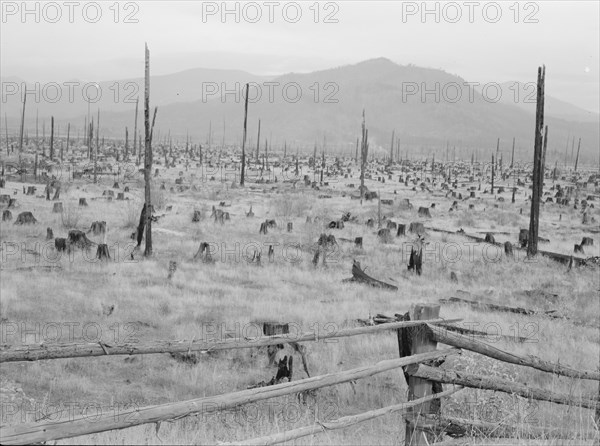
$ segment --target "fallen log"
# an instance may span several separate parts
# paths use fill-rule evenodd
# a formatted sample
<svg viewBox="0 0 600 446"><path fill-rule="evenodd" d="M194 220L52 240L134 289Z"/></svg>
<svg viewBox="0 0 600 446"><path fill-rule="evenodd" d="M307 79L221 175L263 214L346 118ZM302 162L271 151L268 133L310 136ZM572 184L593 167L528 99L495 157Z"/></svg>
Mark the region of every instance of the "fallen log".
<svg viewBox="0 0 600 446"><path fill-rule="evenodd" d="M361 267L360 262L353 260L352 273L353 277L345 279L341 282L354 282L365 283L374 287L384 288L396 291L398 290L398 287L384 282L373 278L366 274Z"/></svg>
<svg viewBox="0 0 600 446"><path fill-rule="evenodd" d="M561 319L566 318L558 314L554 314L556 310L551 310L540 312L534 310L517 307L511 307L499 305L491 303L473 301L456 297L451 297L447 299L443 298L438 301L442 303L446 304L451 303L462 303L470 305L471 307L485 311L491 310L504 312L508 312L530 316L533 315L544 315L553 318Z"/></svg>

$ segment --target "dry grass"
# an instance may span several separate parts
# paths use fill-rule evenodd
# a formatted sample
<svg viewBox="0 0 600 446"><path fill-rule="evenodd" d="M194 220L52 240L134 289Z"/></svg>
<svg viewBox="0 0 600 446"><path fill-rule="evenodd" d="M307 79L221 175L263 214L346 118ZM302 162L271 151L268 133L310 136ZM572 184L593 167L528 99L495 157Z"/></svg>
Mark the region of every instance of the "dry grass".
<svg viewBox="0 0 600 446"><path fill-rule="evenodd" d="M108 241L114 263L94 263L80 252L53 261L61 271L17 271L16 267L50 264L49 254L3 256L1 292L0 313L2 321L23 323L98 324L103 340L225 338L225 331L242 336L251 323L269 320L294 322L305 332L319 330L325 332L355 325L355 320L379 313L403 313L416 303L434 303L461 290L471 293L474 299L486 299L506 305L544 310L556 308L574 320L567 321L500 313L483 313L458 305L442 306L441 316L481 324L473 328L499 327L503 334L529 337L531 343L495 342L494 346L521 354L533 354L579 368L596 369L600 342L598 331L575 321L599 325L597 269L567 269L542 257L533 263L499 258L457 236L428 234L431 250L425 253L424 275L416 277L406 270L412 234L383 245L363 222L378 209L376 203L359 204L349 198L316 199L318 193L303 189L303 196L290 189L281 194L251 191L249 187L234 189L216 181L202 183L198 192L164 193L164 204L174 206L154 227L154 259L129 261L129 229L139 216L140 189L132 190L130 202L91 200L101 195L102 188L89 185L77 195L88 197L89 208L82 209L76 226L87 227L94 220L105 220L112 229ZM115 406L160 404L241 390L275 374L263 350L246 349L205 355L197 365L180 364L168 355L86 358L2 365L2 377L22 388L27 397L39 403ZM405 401L407 389L400 371L392 371L367 379L320 390L304 405L293 397L280 398L235 412L188 418L156 426L143 426L66 440L59 443L108 444L213 444L220 441L238 441ZM443 404L447 414L483 420L493 412L504 421L525 425L535 414L536 424L562 426L582 431L594 429L591 410L541 403L535 406L519 397L465 389ZM312 375L334 372L397 357L396 335L388 333L307 344ZM464 353L444 366L521 382L563 393L597 395L598 383L566 379ZM456 215L446 212L453 200L437 199L438 205L430 224L447 229L484 230L502 226L511 236L500 236L514 241L527 216L518 216L508 203L497 209L483 202L468 224L459 220L472 214ZM387 444L401 442L405 431L399 413L352 427L298 440L295 444ZM48 201L22 196L22 209L31 209L40 223L32 227L1 226L1 242L44 243L45 227L58 224ZM576 211L564 212L559 223L556 209L544 209L541 232L549 233L555 250L567 252L585 231L571 229ZM364 237L362 252L343 240L327 267L313 268L310 247L322 232L332 232L338 239ZM349 275L353 258L359 260L371 276L399 285L398 293L340 282ZM396 196L375 182L368 187L381 188L384 198L410 197L415 209L390 213L397 222L417 221L416 208L430 205L432 198L389 184L401 192ZM228 203L231 220L220 226L209 219L191 223L192 209L207 211L222 200ZM218 246L213 266L191 260L202 240ZM258 235L259 223L268 217L295 223L291 234L281 226L265 235ZM360 223L348 223L343 230L327 230L324 224L350 210ZM245 258L256 246L263 249L262 267L249 263ZM32 335L1 340L8 344L36 342ZM75 330L72 341L86 341L94 334ZM265 244L275 245L275 262L268 263ZM179 263L172 281L167 280L169 260ZM295 357L295 380L306 377ZM459 247L463 256L456 261L448 247ZM256 217L250 220L244 215L252 204ZM306 224L306 215L322 219L318 223ZM115 304L115 311L109 317L102 309ZM459 285L450 282L450 271L457 273ZM169 169L170 185L179 169ZM523 290L538 290L538 296L523 294ZM467 444L489 444L490 438ZM66 197L64 202L76 203L76 197ZM21 422L20 414L8 423ZM335 189L346 191L343 181Z"/></svg>

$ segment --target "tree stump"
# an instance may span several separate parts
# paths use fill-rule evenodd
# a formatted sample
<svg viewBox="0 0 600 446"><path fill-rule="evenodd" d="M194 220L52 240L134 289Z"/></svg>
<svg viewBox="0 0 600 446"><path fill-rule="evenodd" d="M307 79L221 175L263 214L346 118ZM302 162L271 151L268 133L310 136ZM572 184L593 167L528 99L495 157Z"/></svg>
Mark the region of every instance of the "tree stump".
<svg viewBox="0 0 600 446"><path fill-rule="evenodd" d="M91 224L90 230L93 234L94 235L98 235L105 234L106 232L106 222L104 221L96 221Z"/></svg>
<svg viewBox="0 0 600 446"><path fill-rule="evenodd" d="M124 193L122 192L118 192L117 195L117 200L124 200L125 198Z"/></svg>
<svg viewBox="0 0 600 446"><path fill-rule="evenodd" d="M458 283L458 279L456 274L455 272L451 272L450 274L450 278L451 282L456 283Z"/></svg>
<svg viewBox="0 0 600 446"><path fill-rule="evenodd" d="M519 243L521 247L522 248L526 248L528 243L529 230L527 229L520 229L519 236Z"/></svg>
<svg viewBox="0 0 600 446"><path fill-rule="evenodd" d="M363 248L363 237L356 237L354 241L354 242L356 248L361 249Z"/></svg>
<svg viewBox="0 0 600 446"><path fill-rule="evenodd" d="M272 336L285 334L289 334L289 324L282 324L271 322L263 322L263 334L266 336ZM283 344L279 344L275 345L267 346L267 351L269 362L269 366L274 365L277 351L284 348Z"/></svg>
<svg viewBox="0 0 600 446"><path fill-rule="evenodd" d="M120 187L118 182L116 182L113 184L113 188L115 189L119 189Z"/></svg>
<svg viewBox="0 0 600 446"><path fill-rule="evenodd" d="M201 218L201 212L198 210L194 210L192 220L192 222L200 222Z"/></svg>
<svg viewBox="0 0 600 446"><path fill-rule="evenodd" d="M268 233L267 224L266 222L262 222L260 226L259 233L260 234L264 234L266 235Z"/></svg>
<svg viewBox="0 0 600 446"><path fill-rule="evenodd" d="M29 224L33 224L37 223L37 221L31 212L27 211L26 211L19 214L14 224L18 225Z"/></svg>
<svg viewBox="0 0 600 446"><path fill-rule="evenodd" d="M268 259L270 263L273 263L274 261L274 249L273 245L269 245L268 254Z"/></svg>
<svg viewBox="0 0 600 446"><path fill-rule="evenodd" d="M109 251L108 246L107 244L98 244L97 248L96 257L98 259L102 261L102 260L106 260L106 261L110 260L110 255Z"/></svg>
<svg viewBox="0 0 600 446"><path fill-rule="evenodd" d="M79 206L88 206L86 199L87 198L79 198Z"/></svg>
<svg viewBox="0 0 600 446"><path fill-rule="evenodd" d="M579 253L580 254L584 254L584 250L582 246L577 244L574 244L574 252L575 254Z"/></svg>
<svg viewBox="0 0 600 446"><path fill-rule="evenodd" d="M409 231L416 234L421 235L425 233L425 229L423 223L419 222L411 222L409 226Z"/></svg>
<svg viewBox="0 0 600 446"><path fill-rule="evenodd" d="M66 238L56 238L55 241L55 249L59 252L61 252L66 251L67 247Z"/></svg>
<svg viewBox="0 0 600 446"><path fill-rule="evenodd" d="M124 191L126 193L130 192L130 190L129 186L125 186Z"/></svg>
<svg viewBox="0 0 600 446"><path fill-rule="evenodd" d="M10 197L8 204L7 209L12 208L13 208L17 205L16 204L17 199L11 198Z"/></svg>
<svg viewBox="0 0 600 446"><path fill-rule="evenodd" d="M292 222L288 222L287 225L287 232L292 232L293 228L293 224Z"/></svg>
<svg viewBox="0 0 600 446"><path fill-rule="evenodd" d="M62 213L63 211L63 203L61 202L55 202L53 205L53 213Z"/></svg>
<svg viewBox="0 0 600 446"><path fill-rule="evenodd" d="M52 228L48 227L47 230L46 240L52 240L54 238L53 233L53 232Z"/></svg>
<svg viewBox="0 0 600 446"><path fill-rule="evenodd" d="M378 238L381 243L390 243L391 241L391 236L390 229L388 228L382 228L378 230L378 235L377 233Z"/></svg>
<svg viewBox="0 0 600 446"><path fill-rule="evenodd" d="M594 245L594 241L592 238L588 237L583 237L582 241L580 245L583 246L592 246Z"/></svg>
<svg viewBox="0 0 600 446"><path fill-rule="evenodd" d="M172 279L175 272L176 272L177 266L177 262L175 261L169 261L168 276L168 280L170 280Z"/></svg>
<svg viewBox="0 0 600 446"><path fill-rule="evenodd" d="M405 236L406 226L405 224L398 224L397 229L397 237L401 236Z"/></svg>
<svg viewBox="0 0 600 446"><path fill-rule="evenodd" d="M0 194L0 203L8 203L10 199L10 195L6 194L2 194L1 196Z"/></svg>
<svg viewBox="0 0 600 446"><path fill-rule="evenodd" d="M8 221L12 220L12 214L10 210L4 210L2 214L2 221Z"/></svg>
<svg viewBox="0 0 600 446"><path fill-rule="evenodd" d="M504 244L504 248L505 254L507 257L512 258L513 256L513 248L512 244L508 241L507 240Z"/></svg>
<svg viewBox="0 0 600 446"><path fill-rule="evenodd" d="M431 218L431 216L429 208L425 207L419 207L418 214L419 217L427 218Z"/></svg>
<svg viewBox="0 0 600 446"><path fill-rule="evenodd" d="M252 206L250 206L249 212L246 213L247 218L255 217L253 216L255 215L252 210Z"/></svg>
<svg viewBox="0 0 600 446"><path fill-rule="evenodd" d="M197 252L192 259L197 260L199 259L203 261L203 263L213 263L214 261L211 254L210 245L206 242L202 242L199 247L198 251Z"/></svg>
<svg viewBox="0 0 600 446"><path fill-rule="evenodd" d="M90 240L89 240L84 232L79 230L74 229L69 231L67 241L67 246L70 250L71 245L72 246L78 247L82 249L89 249L94 243Z"/></svg>
<svg viewBox="0 0 600 446"><path fill-rule="evenodd" d="M486 233L485 237L485 241L486 243L495 244L495 240L494 236L490 233Z"/></svg>

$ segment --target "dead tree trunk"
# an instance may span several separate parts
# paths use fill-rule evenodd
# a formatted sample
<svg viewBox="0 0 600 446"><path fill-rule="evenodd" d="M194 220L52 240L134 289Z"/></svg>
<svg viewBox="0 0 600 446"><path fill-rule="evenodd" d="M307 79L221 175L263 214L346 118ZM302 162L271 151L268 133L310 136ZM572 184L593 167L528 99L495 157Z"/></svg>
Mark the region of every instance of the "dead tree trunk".
<svg viewBox="0 0 600 446"><path fill-rule="evenodd" d="M150 111L149 95L150 97L150 86L149 51L146 43L145 45L145 92L144 103L145 147L145 171L144 169L145 183L146 235L145 250L144 255L147 257L152 255L152 237L151 226L152 222L151 185L152 153L151 146Z"/></svg>
<svg viewBox="0 0 600 446"><path fill-rule="evenodd" d="M581 139L580 137L578 141L578 146L575 163L574 168L574 172L577 172L578 164L579 155L580 151Z"/></svg>
<svg viewBox="0 0 600 446"><path fill-rule="evenodd" d="M527 255L530 257L536 256L538 250L539 208L540 204L540 192L539 194L542 157L543 136L542 134L544 123L544 98L545 76L545 66L538 67L537 92L536 121L534 140L534 152L533 177L530 222L527 251Z"/></svg>
<svg viewBox="0 0 600 446"><path fill-rule="evenodd" d="M240 181L240 185L244 187L245 175L245 147L247 127L247 117L248 105L249 89L249 85L247 82L246 87L246 95L245 99L244 118L243 132L242 147L241 171Z"/></svg>

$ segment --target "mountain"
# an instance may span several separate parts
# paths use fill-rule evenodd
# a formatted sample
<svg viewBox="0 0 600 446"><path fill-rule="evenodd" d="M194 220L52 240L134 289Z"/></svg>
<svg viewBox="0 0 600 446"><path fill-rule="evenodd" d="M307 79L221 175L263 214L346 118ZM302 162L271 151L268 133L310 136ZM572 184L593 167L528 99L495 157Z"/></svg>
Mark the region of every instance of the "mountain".
<svg viewBox="0 0 600 446"><path fill-rule="evenodd" d="M55 119L68 119L87 115L88 106L87 99L89 97L91 115L101 109L101 121L103 113L122 112L135 109L136 98L139 96L143 102L144 82L143 77L95 83L75 79L58 83L27 82L28 98L27 96L26 114L34 117L37 109L40 117L55 115ZM197 68L166 75L151 77L151 97L153 106L161 106L174 103L201 100L203 91L209 92L214 88L219 88L223 82L226 86L250 82L264 82L270 77L256 76L240 70L226 70ZM3 100L3 110L10 116L20 116L22 108L22 93L24 80L12 77L2 78L3 90L9 92ZM143 114L143 103L140 102L140 108Z"/></svg>
<svg viewBox="0 0 600 446"><path fill-rule="evenodd" d="M457 158L470 158L474 151L479 159L487 159L495 151L497 138L501 139L500 149L505 157L510 157L512 138L516 138L516 156L527 161L532 157L535 115L513 103L490 101L476 90L470 90L465 80L441 70L396 64L387 59L379 58L356 64L303 74L289 73L267 81L245 73L217 72L208 82L216 82L231 90L239 80L241 86L247 81L256 82L263 93L258 100L256 86L251 87L248 111L248 146L255 150L258 119L261 119L261 151L266 138L270 139L273 150L282 149L285 140L291 150L298 148L311 151L315 143L353 156L361 125L363 108L369 133L371 153L384 154L389 152L392 129L400 140L403 155L406 149L423 156L437 152L442 159L448 144L456 149ZM194 83L198 76L179 74L153 78L151 86L151 107L158 105L154 143L161 144L168 133L181 141L188 133L194 143L207 141L209 122L212 122L212 142L220 143L225 122L225 139L230 145L241 143L244 105L242 95L214 95L202 100L200 87L183 83ZM582 138L581 160L596 162L600 138L598 122L582 122L547 116L546 123L549 127L548 160L563 159L565 143L571 135ZM100 121L102 134L124 137L126 125L132 133L135 104L128 104L127 111L102 111ZM60 114L54 113L63 129L67 122ZM73 121L81 128L84 118L82 114ZM138 130L143 127L141 103ZM180 102L168 103L180 97L186 95ZM33 124L29 118L28 129Z"/></svg>
<svg viewBox="0 0 600 446"><path fill-rule="evenodd" d="M536 110L536 82L525 83L514 81L500 84L502 93L500 100L502 103L515 105L530 113L535 114ZM591 111L585 110L567 102L557 99L545 94L545 115L564 120L597 123L600 121L600 115Z"/></svg>

